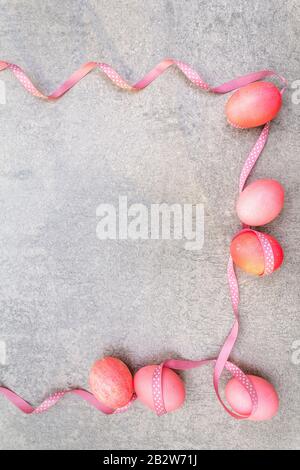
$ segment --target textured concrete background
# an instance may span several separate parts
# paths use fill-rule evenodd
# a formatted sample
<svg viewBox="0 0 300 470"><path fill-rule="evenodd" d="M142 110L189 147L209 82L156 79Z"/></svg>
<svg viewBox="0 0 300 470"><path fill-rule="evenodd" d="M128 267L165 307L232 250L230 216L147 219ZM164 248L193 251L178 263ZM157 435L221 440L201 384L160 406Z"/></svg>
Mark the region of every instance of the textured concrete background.
<svg viewBox="0 0 300 470"><path fill-rule="evenodd" d="M179 72L173 68L141 94L130 94L117 89L95 71L60 101L51 105L30 97L8 71L0 75L5 84L7 105L0 105L1 152L0 183L0 263L1 341L6 341L6 365L0 367L0 381L36 405L51 391L69 386L87 386L88 369L94 360L106 353L120 356L135 370L140 366L170 357L199 358L216 355L233 321L225 273L230 239L239 225L234 208L239 173L245 157L259 134L259 129L242 132L228 126L223 113L227 97L212 96L191 87ZM107 449L300 448L299 399L300 365L292 364L293 342L299 339L300 215L299 180L300 167L299 106L292 103L292 89L284 97L284 108L272 126L270 141L252 177L277 177L287 189L284 213L266 228L283 243L286 259L282 270L263 280L241 275L241 333L232 358L246 370L262 374L274 383L282 401L279 415L269 423L236 422L224 413L213 392L211 367L185 373L187 400L182 410L159 419L137 402L128 413L114 417L106 417L71 395L45 415L26 417L0 397L0 448L66 449L77 448ZM86 60L107 61L131 81L139 78L163 57L171 56L190 63L213 85L254 70L270 67L285 75L290 82L300 78L299 60L300 8L298 0L214 1L32 1L1 0L0 5L0 58L22 65L43 90L50 92ZM117 203L119 195L127 195L129 202L205 203L205 242L201 253L185 251L180 241L99 241L96 236L96 207L103 202Z"/></svg>

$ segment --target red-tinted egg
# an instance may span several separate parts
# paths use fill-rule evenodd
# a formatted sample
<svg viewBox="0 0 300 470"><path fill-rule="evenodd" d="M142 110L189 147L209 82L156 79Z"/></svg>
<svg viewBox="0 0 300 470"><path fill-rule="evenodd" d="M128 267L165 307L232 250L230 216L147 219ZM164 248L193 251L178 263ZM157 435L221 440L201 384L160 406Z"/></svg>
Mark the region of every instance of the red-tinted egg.
<svg viewBox="0 0 300 470"><path fill-rule="evenodd" d="M111 409L115 409L126 405L132 397L133 393L133 377L127 366L119 359L112 357L106 357L95 362L90 372L89 381L92 393L102 403Z"/></svg>
<svg viewBox="0 0 300 470"><path fill-rule="evenodd" d="M185 399L185 387L183 382L179 376L171 368L164 367L162 373L162 389L165 408L168 413L179 408L183 403ZM158 365L150 365L142 368L134 375L134 388L138 399L146 406L155 411L155 408L153 400L152 381L154 371Z"/></svg>
<svg viewBox="0 0 300 470"><path fill-rule="evenodd" d="M263 274L265 265L263 249L259 240L255 233L248 231L250 232L243 232L239 234L232 240L230 248L231 255L234 263L244 271L251 274L258 275ZM278 241L270 235L264 234L270 243L273 251L274 259L274 270L278 269L281 265L283 261L283 251Z"/></svg>
<svg viewBox="0 0 300 470"><path fill-rule="evenodd" d="M271 383L260 377L252 375L246 376L250 379L257 392L258 404L257 409L250 415L248 419L254 421L260 421L269 420L277 414L279 406L279 400L275 389ZM251 399L247 391L243 386L236 378L232 378L226 385L225 393L227 401L235 412L241 415L247 415L251 413L252 407Z"/></svg>
<svg viewBox="0 0 300 470"><path fill-rule="evenodd" d="M226 105L226 114L229 123L236 127L243 128L251 128L262 125L275 118L281 107L282 103L282 97L280 92L276 86L270 82L255 82L239 89L230 97Z"/></svg>
<svg viewBox="0 0 300 470"><path fill-rule="evenodd" d="M246 187L239 196L236 207L238 216L243 223L252 226L260 226L270 222L278 216L284 205L284 190L282 186L278 181L270 179L261 179L253 182Z"/></svg>

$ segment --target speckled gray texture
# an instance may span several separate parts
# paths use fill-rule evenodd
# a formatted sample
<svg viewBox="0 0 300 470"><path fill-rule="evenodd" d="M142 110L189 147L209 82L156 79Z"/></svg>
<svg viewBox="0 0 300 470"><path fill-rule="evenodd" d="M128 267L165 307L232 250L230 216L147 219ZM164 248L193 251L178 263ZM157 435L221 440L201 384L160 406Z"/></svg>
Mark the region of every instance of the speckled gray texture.
<svg viewBox="0 0 300 470"><path fill-rule="evenodd" d="M141 94L130 94L117 89L95 71L60 101L50 104L30 97L8 71L0 74L6 88L6 105L0 105L1 153L0 183L0 263L1 341L6 341L6 365L0 367L0 381L36 405L50 392L70 385L87 386L87 374L92 361L103 354L117 354L135 370L139 366L171 357L199 358L216 355L233 321L226 279L226 266L230 239L239 225L234 210L238 176L245 157L259 134L259 130L241 132L228 126L224 117L225 97L212 96L191 87L180 73L172 68ZM256 279L241 274L241 332L232 358L246 370L262 374L275 384L281 399L280 413L271 423L236 422L224 413L213 392L210 367L186 373L187 401L181 411L159 418L137 403L126 415L105 417L75 397L68 397L48 413L28 418L0 397L0 448L5 449L171 449L232 448L249 449L300 448L299 391L300 366L292 363L293 342L299 339L300 211L299 182L300 166L299 105L293 104L291 89L284 98L284 108L273 124L269 143L252 177L277 177L287 189L284 213L266 228L284 244L286 262L281 270L268 278ZM37 1L1 0L0 5L0 58L22 65L43 90L50 92L86 60L100 60L111 64L130 81L139 78L163 57L172 56L193 65L210 83L217 84L253 70L272 68L286 76L290 82L300 78L299 58L300 8L298 0L208 1ZM205 242L201 253L185 251L181 243L172 241L99 241L96 236L96 207L103 202L116 203L119 195L127 195L129 202L205 203Z"/></svg>

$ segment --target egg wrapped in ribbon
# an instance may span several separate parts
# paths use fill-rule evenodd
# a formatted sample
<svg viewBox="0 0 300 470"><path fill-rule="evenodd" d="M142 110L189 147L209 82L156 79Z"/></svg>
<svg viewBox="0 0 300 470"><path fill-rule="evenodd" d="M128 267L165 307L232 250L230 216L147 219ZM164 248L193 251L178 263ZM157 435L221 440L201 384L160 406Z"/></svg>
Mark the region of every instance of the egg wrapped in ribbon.
<svg viewBox="0 0 300 470"><path fill-rule="evenodd" d="M153 379L155 373L159 374L159 365L149 365L140 369L134 376L134 387L137 398L146 406L154 411L158 414L160 414L162 410L162 404L159 399L159 382L161 379L161 389L163 400L163 406L166 412L171 412L181 407L185 399L185 386L178 374L168 367L163 367L161 370L161 378L157 377L157 382L155 383Z"/></svg>
<svg viewBox="0 0 300 470"><path fill-rule="evenodd" d="M279 406L279 401L277 393L272 384L260 377L252 375L247 375L256 391L258 400L256 409L251 414L252 406L252 402L248 392L242 384L236 378L232 378L227 384L225 390L226 399L234 411L240 415L251 415L246 419L253 421L262 421L269 420L277 414Z"/></svg>
<svg viewBox="0 0 300 470"><path fill-rule="evenodd" d="M268 223L275 219L278 216L282 209L284 204L284 189L278 181L271 179L259 179L248 185L241 193L238 198L236 206L237 214L240 220L245 224L251 226L260 226Z"/></svg>
<svg viewBox="0 0 300 470"><path fill-rule="evenodd" d="M91 369L89 379L90 387L93 394L98 400L109 408L114 409L120 408L128 404L132 397L133 393L133 378L131 373L125 363L116 358L108 356L96 361Z"/></svg>
<svg viewBox="0 0 300 470"><path fill-rule="evenodd" d="M282 247L276 239L270 235L246 229L238 233L233 239L231 243L230 250L231 256L235 264L244 271L250 274L257 275L270 274L281 266L284 256ZM271 269L269 265L272 265Z"/></svg>
<svg viewBox="0 0 300 470"><path fill-rule="evenodd" d="M251 128L263 125L274 119L280 110L282 105L282 95L276 86L270 82L254 82L256 83L249 84L237 90L229 99L226 105L226 114L228 122L235 127L240 128Z"/></svg>

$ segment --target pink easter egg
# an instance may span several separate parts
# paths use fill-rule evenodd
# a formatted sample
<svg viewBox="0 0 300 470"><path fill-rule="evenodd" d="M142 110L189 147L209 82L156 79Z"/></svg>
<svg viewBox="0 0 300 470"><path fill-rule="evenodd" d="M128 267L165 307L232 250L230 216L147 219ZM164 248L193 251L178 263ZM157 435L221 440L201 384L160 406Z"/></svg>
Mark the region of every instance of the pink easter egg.
<svg viewBox="0 0 300 470"><path fill-rule="evenodd" d="M249 274L258 275L258 276L263 274L265 267L265 262L263 250L260 241L254 232L241 232L236 235L232 241L230 247L230 253L235 264L241 269ZM277 240L273 237L267 234L264 234L272 248L274 259L274 271L278 269L283 262L284 256L283 249Z"/></svg>
<svg viewBox="0 0 300 470"><path fill-rule="evenodd" d="M226 113L228 121L231 125L240 128L250 128L262 125L273 119L276 116L280 109L282 104L282 97L280 92L276 86L270 82L256 82L245 86L236 91L229 99L226 105Z"/></svg>
<svg viewBox="0 0 300 470"><path fill-rule="evenodd" d="M162 373L162 387L164 403L166 411L169 412L173 411L181 407L185 399L185 387L183 382L179 376L171 368L164 367ZM154 371L158 365L150 365L142 368L134 375L134 388L138 399L146 406L155 411L152 392L152 380Z"/></svg>
<svg viewBox="0 0 300 470"><path fill-rule="evenodd" d="M251 381L256 390L258 399L258 405L256 410L248 419L252 421L260 421L269 420L277 414L279 406L279 401L277 393L272 384L260 377L252 375L246 375ZM227 401L235 412L241 415L246 415L250 413L252 408L252 404L251 399L247 391L243 386L236 378L232 378L226 385L225 393Z"/></svg>
<svg viewBox="0 0 300 470"><path fill-rule="evenodd" d="M238 216L243 223L250 226L260 226L268 223L275 219L282 210L284 203L284 189L278 181L270 179L261 179L255 181L247 186L238 197L236 208Z"/></svg>
<svg viewBox="0 0 300 470"><path fill-rule="evenodd" d="M126 405L132 397L133 393L133 377L127 366L119 359L112 357L104 357L104 358L96 361L91 369L89 379L90 387L93 394L99 401L111 409L115 409Z"/></svg>

